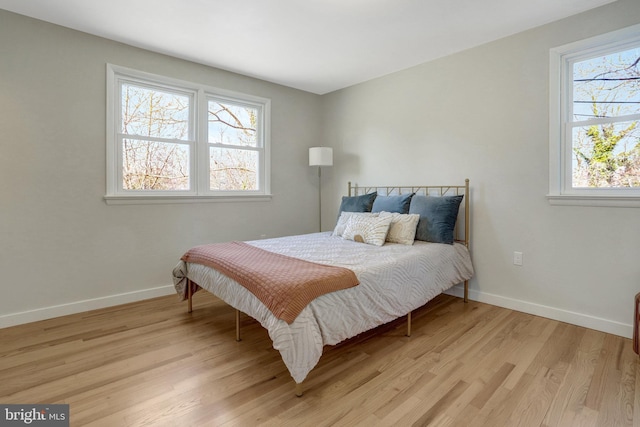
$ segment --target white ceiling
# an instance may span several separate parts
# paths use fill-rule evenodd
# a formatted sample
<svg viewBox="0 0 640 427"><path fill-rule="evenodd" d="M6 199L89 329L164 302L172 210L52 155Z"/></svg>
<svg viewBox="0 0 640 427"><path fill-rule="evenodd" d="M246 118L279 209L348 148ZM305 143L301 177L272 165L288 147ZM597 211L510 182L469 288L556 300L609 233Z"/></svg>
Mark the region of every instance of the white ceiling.
<svg viewBox="0 0 640 427"><path fill-rule="evenodd" d="M615 0L235 0L0 0L0 8L135 46L319 94L323 94L413 66L609 3Z"/></svg>

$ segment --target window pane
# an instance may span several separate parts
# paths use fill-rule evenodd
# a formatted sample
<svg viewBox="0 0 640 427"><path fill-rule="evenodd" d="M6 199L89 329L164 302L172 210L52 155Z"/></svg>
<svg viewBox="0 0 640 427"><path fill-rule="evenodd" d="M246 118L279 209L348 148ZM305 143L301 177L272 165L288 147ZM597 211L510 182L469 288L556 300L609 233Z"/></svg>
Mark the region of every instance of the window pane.
<svg viewBox="0 0 640 427"><path fill-rule="evenodd" d="M258 124L258 108L236 105L226 102L224 103L213 100L209 100L208 105L208 142L212 143L241 146L246 146L257 147L256 129Z"/></svg>
<svg viewBox="0 0 640 427"><path fill-rule="evenodd" d="M575 121L582 121L591 119L595 117L615 117L640 113L640 68L638 62L640 58L640 47L575 63L573 69L574 86L573 95L573 109Z"/></svg>
<svg viewBox="0 0 640 427"><path fill-rule="evenodd" d="M253 191L258 189L257 175L258 171L258 152L247 150L210 147L210 190L218 190L237 191L242 190Z"/></svg>
<svg viewBox="0 0 640 427"><path fill-rule="evenodd" d="M572 187L577 188L607 188L640 187L640 134L637 121L633 121L573 128L573 157L572 162L573 172Z"/></svg>
<svg viewBox="0 0 640 427"><path fill-rule="evenodd" d="M122 87L122 115L121 132L128 135L132 135L184 140L190 139L189 129L190 105L190 97L156 89L142 87L124 83Z"/></svg>
<svg viewBox="0 0 640 427"><path fill-rule="evenodd" d="M123 139L123 189L128 190L189 190L189 146L184 144L167 143L143 140Z"/></svg>

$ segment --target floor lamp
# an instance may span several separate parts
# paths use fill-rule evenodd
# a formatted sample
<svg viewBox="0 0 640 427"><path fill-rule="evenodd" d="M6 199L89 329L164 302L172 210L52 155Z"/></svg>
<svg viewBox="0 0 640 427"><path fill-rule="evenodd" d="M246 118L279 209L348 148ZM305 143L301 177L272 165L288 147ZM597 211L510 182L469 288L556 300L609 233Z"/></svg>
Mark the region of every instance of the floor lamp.
<svg viewBox="0 0 640 427"><path fill-rule="evenodd" d="M331 147L310 147L309 150L309 166L318 166L319 198L319 231L322 231L322 222L321 217L322 213L321 200L321 171L322 167L333 166L333 151Z"/></svg>

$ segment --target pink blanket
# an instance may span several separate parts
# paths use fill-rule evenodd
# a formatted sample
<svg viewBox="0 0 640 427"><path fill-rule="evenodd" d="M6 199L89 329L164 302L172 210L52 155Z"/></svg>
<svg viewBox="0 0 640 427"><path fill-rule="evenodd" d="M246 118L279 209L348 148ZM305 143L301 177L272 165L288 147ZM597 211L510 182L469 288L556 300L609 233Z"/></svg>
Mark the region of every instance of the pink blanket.
<svg viewBox="0 0 640 427"><path fill-rule="evenodd" d="M191 249L181 258L185 262L205 265L215 269L236 281L247 289L264 303L277 318L292 323L302 310L314 299L324 294L358 285L358 280L354 272L345 268L319 264L267 251L242 242L229 242L197 246Z"/></svg>

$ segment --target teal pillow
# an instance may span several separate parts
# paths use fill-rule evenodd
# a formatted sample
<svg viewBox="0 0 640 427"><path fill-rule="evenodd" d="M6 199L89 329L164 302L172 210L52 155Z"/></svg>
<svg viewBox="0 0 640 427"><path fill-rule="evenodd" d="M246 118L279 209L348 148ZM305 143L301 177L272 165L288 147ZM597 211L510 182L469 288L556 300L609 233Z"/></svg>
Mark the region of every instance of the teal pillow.
<svg viewBox="0 0 640 427"><path fill-rule="evenodd" d="M380 212L384 211L386 212L406 214L409 212L410 203L414 193L410 193L408 194L397 195L389 196L377 196L374 201L371 212Z"/></svg>
<svg viewBox="0 0 640 427"><path fill-rule="evenodd" d="M338 215L339 217L341 212L371 212L372 207L377 195L377 192L374 192L363 195L349 197L343 195Z"/></svg>
<svg viewBox="0 0 640 427"><path fill-rule="evenodd" d="M420 214L420 219L416 231L416 240L440 243L453 244L454 240L454 229L463 195L438 197L430 196L415 195L411 200L409 211L410 214Z"/></svg>

